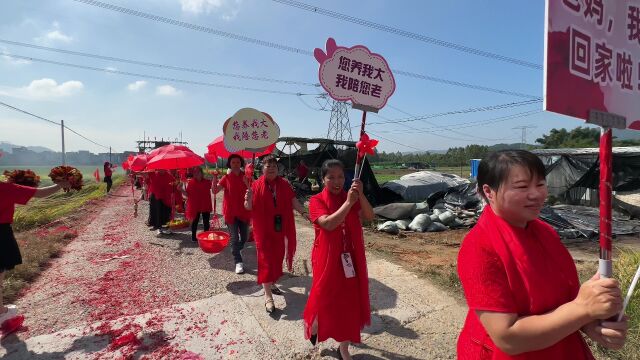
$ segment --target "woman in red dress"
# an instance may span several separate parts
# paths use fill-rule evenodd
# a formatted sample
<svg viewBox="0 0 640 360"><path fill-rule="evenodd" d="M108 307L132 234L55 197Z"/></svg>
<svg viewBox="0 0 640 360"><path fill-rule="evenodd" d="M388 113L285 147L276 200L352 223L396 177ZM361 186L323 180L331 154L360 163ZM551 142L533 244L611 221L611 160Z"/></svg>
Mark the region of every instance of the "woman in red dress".
<svg viewBox="0 0 640 360"><path fill-rule="evenodd" d="M350 342L361 343L360 331L370 323L370 308L368 288L368 278L362 227L361 221L371 221L374 217L373 210L363 192L362 182L356 178L347 193L343 188L345 183L344 166L339 160L326 160L321 169L324 186L323 191L310 199L310 217L315 229L315 238L312 254L313 280L309 298L304 311L305 337L315 345L316 341L323 341L331 337L340 343L338 353L341 359L351 359L348 348Z"/></svg>
<svg viewBox="0 0 640 360"><path fill-rule="evenodd" d="M621 293L616 280L600 278L598 274L580 286L575 264L554 229L537 218L547 197L544 165L536 155L522 150L509 150L491 153L480 163L478 173L478 189L487 204L477 224L464 239L458 256L458 271L469 309L465 323L458 340L458 359L527 359L562 360L566 359L585 360L594 358L579 331L605 347L616 349L624 344L627 328L627 319L620 322L602 321L619 313L622 304Z"/></svg>
<svg viewBox="0 0 640 360"><path fill-rule="evenodd" d="M227 166L231 171L216 184L214 184L214 193L217 193L224 188L223 213L224 220L229 229L232 245L232 254L234 258L235 266L235 274L244 274L244 264L241 252L248 238L249 228L249 224L251 213L244 206L244 197L247 191L247 184L245 180L243 169L245 164L243 158L235 153L228 157Z"/></svg>
<svg viewBox="0 0 640 360"><path fill-rule="evenodd" d="M3 286L4 272L14 269L14 267L22 263L22 259L20 251L11 226L16 204L23 205L27 203L32 197L41 198L46 197L54 193L63 188L68 188L70 185L66 182L59 182L54 185L48 187L40 188L29 187L14 183L0 181L0 324L9 319L17 315L17 308L13 305L3 306Z"/></svg>
<svg viewBox="0 0 640 360"><path fill-rule="evenodd" d="M151 230L156 230L158 236L171 233L171 231L162 227L170 220L172 209L172 197L175 193L175 179L170 173L165 170L158 170L149 174L150 182L150 186L149 190L150 196L150 222Z"/></svg>
<svg viewBox="0 0 640 360"><path fill-rule="evenodd" d="M197 242L196 233L200 217L202 217L204 229L204 231L208 231L210 224L209 222L212 209L211 186L211 181L204 178L201 167L193 167L193 177L189 179L183 192L187 198L185 216L191 223L192 242Z"/></svg>
<svg viewBox="0 0 640 360"><path fill-rule="evenodd" d="M268 313L273 313L275 309L273 294L279 295L283 293L274 285L283 273L283 263L286 254L286 262L288 270L292 271L293 258L296 250L296 231L293 210L297 211L308 219L308 215L296 198L295 193L288 181L278 176L277 162L274 156L268 155L262 159L263 169L263 174L247 191L244 204L246 209L251 211L251 216L257 253L258 270L257 283L263 285L265 294L265 308Z"/></svg>

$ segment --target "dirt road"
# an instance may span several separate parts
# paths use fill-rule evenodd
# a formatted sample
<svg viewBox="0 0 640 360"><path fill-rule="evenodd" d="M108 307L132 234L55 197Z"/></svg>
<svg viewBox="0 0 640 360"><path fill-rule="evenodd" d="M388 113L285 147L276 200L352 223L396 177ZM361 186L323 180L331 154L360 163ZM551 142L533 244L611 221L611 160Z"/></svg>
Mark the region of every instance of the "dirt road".
<svg viewBox="0 0 640 360"><path fill-rule="evenodd" d="M297 218L299 242L293 274L286 274L280 283L285 295L276 297L277 313L270 317L264 310L261 288L255 284L255 248L250 243L243 253L248 271L245 275L235 275L230 250L214 255L205 254L192 242L188 230L159 238L143 224L147 215L145 206L141 206L138 217L134 219L132 201L127 189L121 186L102 206L99 213L82 226L79 235L16 303L26 318L27 329L3 340L0 347L0 357L11 359L110 359L118 358L182 359L306 359L335 358L335 343L327 342L314 349L304 338L301 316L311 284L310 247L313 237L313 228L301 218ZM425 279L370 252L368 256L372 309L372 326L365 329L363 343L351 349L355 359L455 359L455 341L466 311L463 305Z"/></svg>

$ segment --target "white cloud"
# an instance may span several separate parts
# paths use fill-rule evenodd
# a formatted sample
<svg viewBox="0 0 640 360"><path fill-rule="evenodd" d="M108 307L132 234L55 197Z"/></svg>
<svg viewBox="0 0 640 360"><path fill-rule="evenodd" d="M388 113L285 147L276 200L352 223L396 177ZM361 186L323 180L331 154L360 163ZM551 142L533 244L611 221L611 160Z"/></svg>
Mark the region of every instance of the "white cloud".
<svg viewBox="0 0 640 360"><path fill-rule="evenodd" d="M80 92L84 87L83 83L77 80L67 81L59 85L54 79L47 78L37 80L33 80L29 85L18 88L8 88L0 89L0 94L19 98L35 100L50 100L72 96Z"/></svg>
<svg viewBox="0 0 640 360"><path fill-rule="evenodd" d="M110 67L106 67L105 70L110 71L117 71L119 70L115 67L114 67L108 66Z"/></svg>
<svg viewBox="0 0 640 360"><path fill-rule="evenodd" d="M47 30L43 35L34 39L36 41L40 43L49 44L57 42L69 43L73 41L73 37L63 33L60 29L60 24L55 20L52 25L52 29Z"/></svg>
<svg viewBox="0 0 640 360"><path fill-rule="evenodd" d="M146 86L147 82L142 80L139 80L135 82L128 85L127 87L129 91L138 91L142 89L142 88Z"/></svg>
<svg viewBox="0 0 640 360"><path fill-rule="evenodd" d="M237 16L242 0L180 0L182 11L195 14L207 13L208 14L212 12L219 13L222 19L226 21L232 20Z"/></svg>
<svg viewBox="0 0 640 360"><path fill-rule="evenodd" d="M179 90L170 85L162 85L157 87L156 88L156 95L165 96L176 96L181 94L182 92Z"/></svg>

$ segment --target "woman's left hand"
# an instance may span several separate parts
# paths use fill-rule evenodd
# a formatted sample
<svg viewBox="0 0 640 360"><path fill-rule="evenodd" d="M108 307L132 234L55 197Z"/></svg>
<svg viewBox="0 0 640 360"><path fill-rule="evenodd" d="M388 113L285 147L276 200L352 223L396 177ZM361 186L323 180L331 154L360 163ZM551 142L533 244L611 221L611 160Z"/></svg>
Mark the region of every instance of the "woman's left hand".
<svg viewBox="0 0 640 360"><path fill-rule="evenodd" d="M587 336L598 343L600 345L606 348L616 350L622 348L625 342L628 329L628 317L624 316L622 320L618 322L610 321L594 321L584 326L583 330Z"/></svg>

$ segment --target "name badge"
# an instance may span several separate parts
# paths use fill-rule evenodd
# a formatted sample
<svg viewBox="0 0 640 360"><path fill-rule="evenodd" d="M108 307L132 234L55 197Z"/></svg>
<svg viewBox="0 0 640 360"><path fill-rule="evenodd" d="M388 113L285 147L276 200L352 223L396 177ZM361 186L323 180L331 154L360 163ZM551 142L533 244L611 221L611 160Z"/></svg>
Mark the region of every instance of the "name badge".
<svg viewBox="0 0 640 360"><path fill-rule="evenodd" d="M344 272L346 278L352 278L356 276L356 274L354 266L350 253L346 252L341 254L341 258Z"/></svg>

